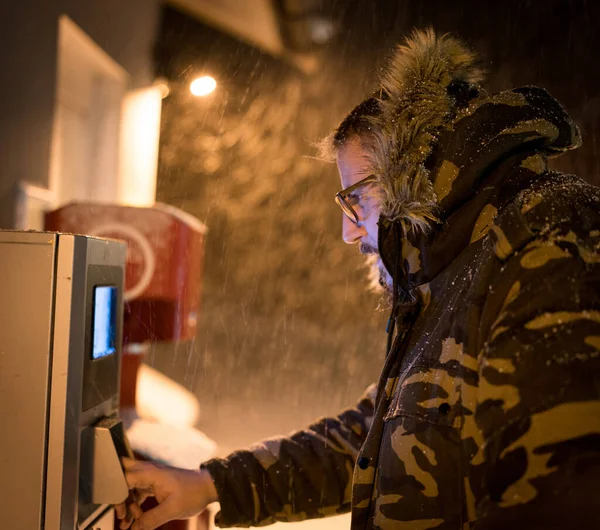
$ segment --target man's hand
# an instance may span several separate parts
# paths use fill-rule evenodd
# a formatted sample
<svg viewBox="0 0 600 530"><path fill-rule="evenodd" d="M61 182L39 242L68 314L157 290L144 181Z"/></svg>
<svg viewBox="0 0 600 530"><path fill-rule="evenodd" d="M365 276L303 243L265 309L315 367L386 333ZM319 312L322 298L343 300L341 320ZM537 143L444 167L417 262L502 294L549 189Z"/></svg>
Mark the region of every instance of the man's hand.
<svg viewBox="0 0 600 530"><path fill-rule="evenodd" d="M125 477L130 489L135 490L135 494L126 502L116 506L117 517L121 520L120 528L124 530L130 528L134 530L153 530L165 523L172 520L189 518L202 512L208 504L218 501L218 495L209 473L204 470L187 470L157 465L152 463L125 458L121 460L125 471ZM155 497L158 502L158 506L144 513L139 507L145 499L151 496Z"/></svg>

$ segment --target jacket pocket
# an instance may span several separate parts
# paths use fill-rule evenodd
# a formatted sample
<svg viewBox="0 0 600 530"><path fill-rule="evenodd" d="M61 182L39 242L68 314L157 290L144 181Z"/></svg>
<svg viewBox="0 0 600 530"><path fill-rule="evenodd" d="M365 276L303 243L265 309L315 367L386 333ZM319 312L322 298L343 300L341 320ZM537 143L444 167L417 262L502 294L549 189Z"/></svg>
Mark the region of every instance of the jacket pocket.
<svg viewBox="0 0 600 530"><path fill-rule="evenodd" d="M388 410L383 421L388 421L401 416L412 417L434 424L452 426L457 418L460 406L459 401L459 386L457 378L449 373L448 367L441 365L429 365L418 364L409 367L398 382Z"/></svg>

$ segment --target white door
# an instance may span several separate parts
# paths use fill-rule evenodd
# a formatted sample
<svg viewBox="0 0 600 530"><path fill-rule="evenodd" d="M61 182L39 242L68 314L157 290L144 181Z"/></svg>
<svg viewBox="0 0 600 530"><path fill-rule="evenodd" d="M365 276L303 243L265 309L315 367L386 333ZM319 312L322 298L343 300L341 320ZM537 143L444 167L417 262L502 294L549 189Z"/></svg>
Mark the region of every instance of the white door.
<svg viewBox="0 0 600 530"><path fill-rule="evenodd" d="M60 17L59 29L57 91L49 184L49 188L55 195L56 207L74 201L88 201L117 202L119 192L119 139L122 102L127 90L129 75L67 17Z"/></svg>

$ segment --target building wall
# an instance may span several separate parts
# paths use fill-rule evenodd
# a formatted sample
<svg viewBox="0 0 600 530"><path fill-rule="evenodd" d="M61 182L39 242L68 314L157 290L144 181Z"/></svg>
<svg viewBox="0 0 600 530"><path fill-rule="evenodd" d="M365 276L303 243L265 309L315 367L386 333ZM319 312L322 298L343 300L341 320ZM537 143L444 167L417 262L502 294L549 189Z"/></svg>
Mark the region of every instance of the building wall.
<svg viewBox="0 0 600 530"><path fill-rule="evenodd" d="M153 77L152 56L158 20L159 0L106 0L98 1L62 0L31 0L19 1L8 0L0 4L0 18L3 22L3 29L0 33L0 69L2 81L0 85L0 228L11 228L14 216L14 187L19 180L44 185L48 177L56 82L58 22L59 15L66 14L131 75L132 88L144 86L150 83Z"/></svg>
<svg viewBox="0 0 600 530"><path fill-rule="evenodd" d="M341 239L341 212L332 200L340 185L335 166L314 159L316 152L313 146L366 89L363 80L338 86L329 78L305 76L291 66L214 29L167 10L158 49L160 71L170 78L171 94L163 102L157 199L184 209L208 225L198 337L193 345L182 344L175 347L157 346L150 362L195 391L202 405L202 427L220 443L228 439L242 444L255 438L300 427L317 415L334 412L344 405L352 404L377 376L384 358L386 313L375 311L379 297L366 292L364 259ZM219 82L214 95L204 99L191 96L189 82L202 73L211 73ZM333 65L329 75L340 78L342 71Z"/></svg>

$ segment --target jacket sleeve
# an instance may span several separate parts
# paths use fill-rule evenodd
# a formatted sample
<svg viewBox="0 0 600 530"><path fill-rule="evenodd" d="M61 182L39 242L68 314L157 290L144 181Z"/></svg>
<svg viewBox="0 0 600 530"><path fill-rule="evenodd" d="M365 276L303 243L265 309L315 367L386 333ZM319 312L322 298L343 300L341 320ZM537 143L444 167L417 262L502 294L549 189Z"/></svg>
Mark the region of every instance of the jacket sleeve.
<svg viewBox="0 0 600 530"><path fill-rule="evenodd" d="M236 451L224 459L214 459L201 465L211 474L219 495L221 511L217 516L216 523L219 527L242 526L262 526L278 521L296 521L327 516L345 512L350 510L353 469L356 457L371 425L376 390L373 384L367 390L356 407L346 410L336 417L321 419L304 430L293 433L289 436L265 440L245 450Z"/></svg>
<svg viewBox="0 0 600 530"><path fill-rule="evenodd" d="M475 530L570 528L600 528L598 489L600 475L600 231L581 231L578 236L571 230L557 230L531 241L520 251L515 253L504 263L491 287L482 315L480 330L484 337L480 343L478 405L475 411L475 420L482 438L470 472L470 482L476 502Z"/></svg>

